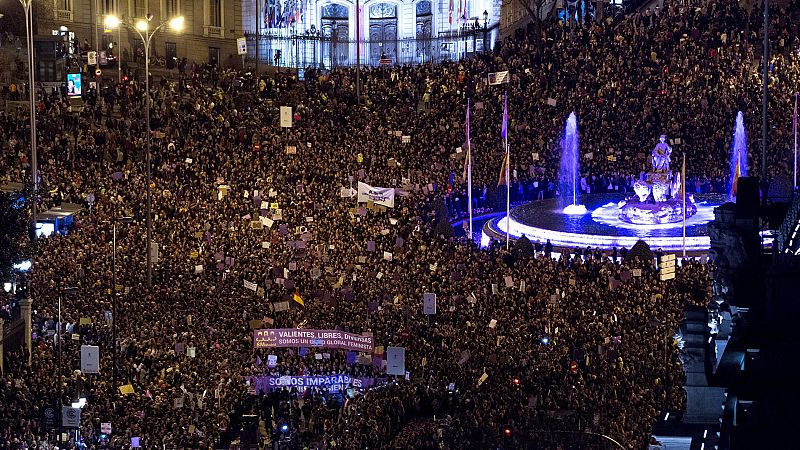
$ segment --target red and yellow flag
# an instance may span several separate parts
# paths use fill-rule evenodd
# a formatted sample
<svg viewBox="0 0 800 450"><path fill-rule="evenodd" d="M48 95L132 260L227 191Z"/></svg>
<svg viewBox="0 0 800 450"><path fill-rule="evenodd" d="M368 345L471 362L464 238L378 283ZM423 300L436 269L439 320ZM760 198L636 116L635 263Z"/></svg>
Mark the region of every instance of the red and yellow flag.
<svg viewBox="0 0 800 450"><path fill-rule="evenodd" d="M507 152L503 159L503 162L501 166L500 173L497 186L507 185L507 175L509 160L509 156Z"/></svg>

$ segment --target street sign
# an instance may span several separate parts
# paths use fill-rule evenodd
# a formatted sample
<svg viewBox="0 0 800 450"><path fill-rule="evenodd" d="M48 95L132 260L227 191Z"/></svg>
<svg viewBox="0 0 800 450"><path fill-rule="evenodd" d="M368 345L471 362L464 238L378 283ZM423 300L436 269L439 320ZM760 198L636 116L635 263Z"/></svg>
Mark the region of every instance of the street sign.
<svg viewBox="0 0 800 450"><path fill-rule="evenodd" d="M56 428L56 421L58 417L56 407L48 406L43 409L42 416L42 424L46 430L52 430Z"/></svg>
<svg viewBox="0 0 800 450"><path fill-rule="evenodd" d="M80 425L81 408L62 407L62 427L69 428L78 428Z"/></svg>
<svg viewBox="0 0 800 450"><path fill-rule="evenodd" d="M423 293L423 313L426 315L436 315L436 293Z"/></svg>
<svg viewBox="0 0 800 450"><path fill-rule="evenodd" d="M662 255L659 261L659 270L660 280L663 281L670 280L675 278L676 258L674 254Z"/></svg>
<svg viewBox="0 0 800 450"><path fill-rule="evenodd" d="M88 65L97 65L97 52L93 51L89 51L87 54L87 59Z"/></svg>
<svg viewBox="0 0 800 450"><path fill-rule="evenodd" d="M81 345L81 371L84 373L99 373L99 347L90 345Z"/></svg>
<svg viewBox="0 0 800 450"><path fill-rule="evenodd" d="M238 55L243 55L247 53L246 37L241 37L237 39L237 47Z"/></svg>
<svg viewBox="0 0 800 450"><path fill-rule="evenodd" d="M280 106L280 127L285 128L292 128L292 106Z"/></svg>
<svg viewBox="0 0 800 450"><path fill-rule="evenodd" d="M98 69L95 70L95 75L97 76L101 76L102 74L102 70L98 68Z"/></svg>

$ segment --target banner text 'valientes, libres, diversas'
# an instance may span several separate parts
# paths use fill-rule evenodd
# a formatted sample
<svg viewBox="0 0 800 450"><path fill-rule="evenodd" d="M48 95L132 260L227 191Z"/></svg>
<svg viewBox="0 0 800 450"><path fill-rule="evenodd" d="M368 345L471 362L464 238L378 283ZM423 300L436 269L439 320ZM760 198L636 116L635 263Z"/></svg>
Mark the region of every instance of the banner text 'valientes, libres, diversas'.
<svg viewBox="0 0 800 450"><path fill-rule="evenodd" d="M253 332L254 348L314 347L321 348L334 348L365 352L372 352L374 348L373 336L367 336L336 330L290 329L260 329Z"/></svg>

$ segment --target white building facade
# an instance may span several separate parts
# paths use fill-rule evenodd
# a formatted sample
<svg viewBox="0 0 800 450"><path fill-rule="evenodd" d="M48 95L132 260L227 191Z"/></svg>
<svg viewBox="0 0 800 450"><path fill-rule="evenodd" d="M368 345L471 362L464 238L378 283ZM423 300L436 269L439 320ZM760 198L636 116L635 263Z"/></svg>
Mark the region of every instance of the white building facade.
<svg viewBox="0 0 800 450"><path fill-rule="evenodd" d="M253 58L257 52L260 60L268 60L274 64L292 67L331 67L355 64L359 52L361 64L370 65L387 64L417 64L436 60L455 59L490 48L500 15L501 0L368 0L364 2L351 0L244 0L243 16L252 20L243 24L244 30L253 30L248 33L248 54ZM257 39L261 44L256 48Z"/></svg>

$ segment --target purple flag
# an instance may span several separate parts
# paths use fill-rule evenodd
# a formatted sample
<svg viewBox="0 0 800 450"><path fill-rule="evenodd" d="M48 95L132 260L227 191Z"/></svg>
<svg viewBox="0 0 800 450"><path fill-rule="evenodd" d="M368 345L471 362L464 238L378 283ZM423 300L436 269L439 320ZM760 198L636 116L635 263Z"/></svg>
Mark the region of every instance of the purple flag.
<svg viewBox="0 0 800 450"><path fill-rule="evenodd" d="M508 126L507 124L508 120L507 101L507 92L504 96L504 108L502 125L501 136L504 141L507 137L507 130Z"/></svg>

